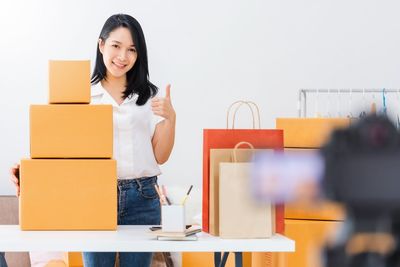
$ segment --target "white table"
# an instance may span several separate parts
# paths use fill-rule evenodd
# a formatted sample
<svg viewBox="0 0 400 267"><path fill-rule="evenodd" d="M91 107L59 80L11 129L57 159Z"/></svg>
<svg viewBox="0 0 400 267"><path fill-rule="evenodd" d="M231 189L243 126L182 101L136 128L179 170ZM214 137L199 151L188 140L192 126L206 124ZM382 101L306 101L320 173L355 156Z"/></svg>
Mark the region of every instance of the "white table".
<svg viewBox="0 0 400 267"><path fill-rule="evenodd" d="M158 241L149 229L149 226L118 226L117 231L21 231L18 225L0 225L0 251L12 252L23 251L94 251L103 252L108 251L131 252L163 252L167 251L172 252L239 252L247 251L252 252L294 252L296 242L276 233L272 238L266 239L223 239L204 233L198 233L198 241ZM217 254L215 263L221 266L218 259L221 254ZM237 259L241 261L241 253L237 253Z"/></svg>

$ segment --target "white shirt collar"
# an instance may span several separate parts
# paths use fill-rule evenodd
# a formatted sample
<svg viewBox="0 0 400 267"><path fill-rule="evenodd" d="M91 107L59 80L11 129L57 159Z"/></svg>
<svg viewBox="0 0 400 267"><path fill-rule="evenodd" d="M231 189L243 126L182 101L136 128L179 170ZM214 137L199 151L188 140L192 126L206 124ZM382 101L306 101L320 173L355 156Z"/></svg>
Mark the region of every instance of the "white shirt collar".
<svg viewBox="0 0 400 267"><path fill-rule="evenodd" d="M98 83L92 86L91 89L91 97L95 97L97 96L101 97L99 103L104 104L110 104L117 107L120 106L117 103L104 87L101 84L101 82L98 82ZM138 96L137 94L133 94L135 95L126 98L121 105L134 101L136 102Z"/></svg>

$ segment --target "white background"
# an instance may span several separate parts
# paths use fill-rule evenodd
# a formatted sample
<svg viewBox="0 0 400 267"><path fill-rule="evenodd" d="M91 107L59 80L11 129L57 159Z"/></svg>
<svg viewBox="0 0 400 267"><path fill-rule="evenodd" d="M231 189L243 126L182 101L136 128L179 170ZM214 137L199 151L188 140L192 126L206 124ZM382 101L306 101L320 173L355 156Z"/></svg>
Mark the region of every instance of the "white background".
<svg viewBox="0 0 400 267"><path fill-rule="evenodd" d="M299 88L400 88L400 28L400 1L341 0L329 1L306 0L302 1L231 0L173 1L162 0L130 1L49 1L27 1L13 0L0 3L0 89L1 156L0 161L0 195L13 195L15 190L9 181L9 167L23 157L29 157L29 104L47 104L48 76L47 64L49 59L94 59L97 39L104 21L113 13L127 13L137 18L143 28L147 42L151 80L164 92L166 83L172 83L171 94L173 103L177 113L176 145L169 161L162 168L161 182L171 186L181 186L185 188L192 184L198 189L192 200L200 205L200 195L202 180L202 128L225 128L226 108L235 100L244 99L257 102L261 111L262 128L274 128L275 118L281 116L297 116L297 93ZM239 127L251 126L248 110L242 110L239 119Z"/></svg>

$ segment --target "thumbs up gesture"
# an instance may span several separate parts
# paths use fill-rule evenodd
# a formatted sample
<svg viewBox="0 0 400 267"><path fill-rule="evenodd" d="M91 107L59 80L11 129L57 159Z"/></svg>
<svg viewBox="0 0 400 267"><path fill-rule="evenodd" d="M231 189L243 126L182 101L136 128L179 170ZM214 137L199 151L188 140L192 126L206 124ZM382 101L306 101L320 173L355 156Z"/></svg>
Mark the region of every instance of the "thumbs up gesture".
<svg viewBox="0 0 400 267"><path fill-rule="evenodd" d="M175 119L176 115L173 107L171 102L170 91L171 86L169 83L166 88L166 93L165 97L154 97L151 104L152 110L154 114L162 117L168 120L175 121Z"/></svg>

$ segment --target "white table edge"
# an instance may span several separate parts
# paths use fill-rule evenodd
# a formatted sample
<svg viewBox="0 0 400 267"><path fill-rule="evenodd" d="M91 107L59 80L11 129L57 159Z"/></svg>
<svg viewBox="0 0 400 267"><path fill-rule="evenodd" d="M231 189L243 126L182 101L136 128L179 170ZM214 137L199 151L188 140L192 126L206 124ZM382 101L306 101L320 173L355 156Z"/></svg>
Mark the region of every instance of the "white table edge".
<svg viewBox="0 0 400 267"><path fill-rule="evenodd" d="M149 226L118 226L117 231L21 231L18 225L0 225L0 251L12 252L31 251L96 251L100 252L109 251L132 252L162 252L166 251L173 252L212 252L219 251L223 252L227 251L232 252L295 252L295 242L292 240L280 234L276 234L267 239L223 239L204 233L200 233L197 241L160 241L156 240L152 233L148 230Z"/></svg>

